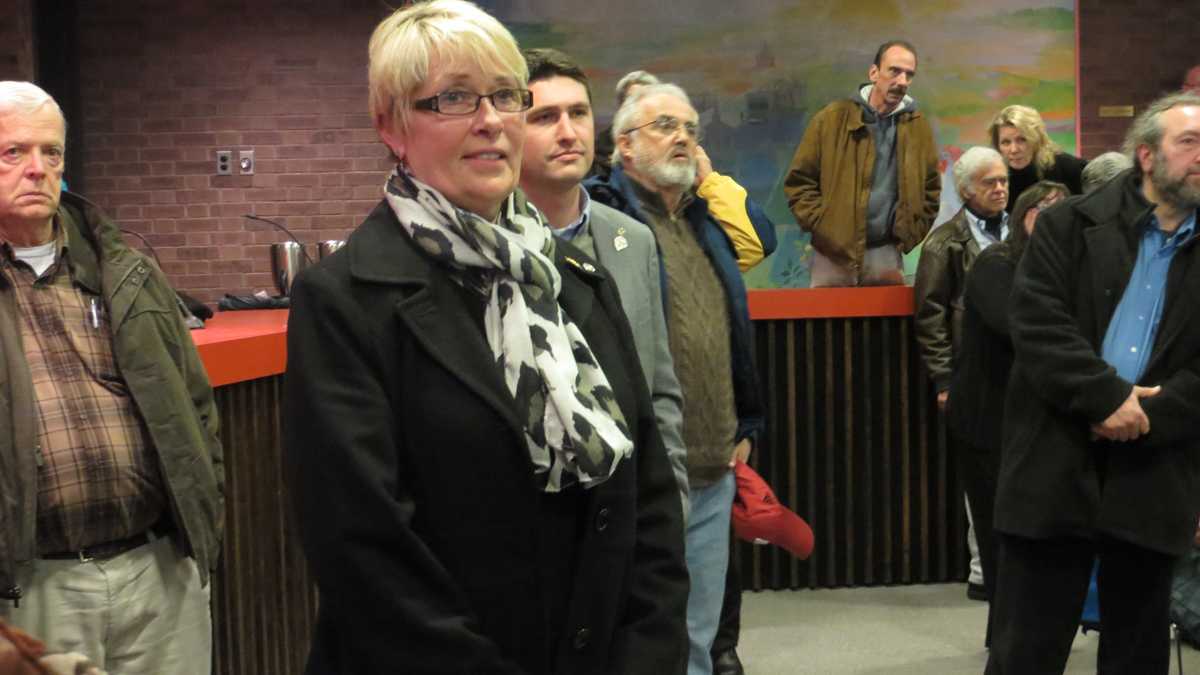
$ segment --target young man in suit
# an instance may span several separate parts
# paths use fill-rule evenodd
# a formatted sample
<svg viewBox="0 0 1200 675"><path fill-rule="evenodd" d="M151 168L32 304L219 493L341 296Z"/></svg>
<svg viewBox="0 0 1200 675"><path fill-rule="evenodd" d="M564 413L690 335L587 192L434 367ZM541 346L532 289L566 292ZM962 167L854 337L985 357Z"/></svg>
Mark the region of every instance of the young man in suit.
<svg viewBox="0 0 1200 675"><path fill-rule="evenodd" d="M558 237L567 240L602 264L616 282L624 311L629 318L639 358L651 394L656 420L679 485L684 515L688 510L688 485L685 450L681 436L682 396L669 349L660 282L659 261L654 237L647 226L607 206L591 201L581 184L594 160L594 124L588 80L580 68L566 55L553 49L533 49L524 51L530 72L529 88L534 94L534 104L527 114L527 129L520 184L527 197L544 215Z"/></svg>

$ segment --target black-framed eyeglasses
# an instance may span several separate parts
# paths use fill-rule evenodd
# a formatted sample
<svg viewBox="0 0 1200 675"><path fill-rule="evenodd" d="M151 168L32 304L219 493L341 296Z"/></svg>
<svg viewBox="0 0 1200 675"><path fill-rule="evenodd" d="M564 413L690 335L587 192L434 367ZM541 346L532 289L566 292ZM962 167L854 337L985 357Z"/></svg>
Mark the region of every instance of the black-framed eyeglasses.
<svg viewBox="0 0 1200 675"><path fill-rule="evenodd" d="M628 134L648 127L652 127L658 132L665 136L669 136L677 131L682 124L686 134L698 143L702 140L703 131L696 122L684 122L672 116L664 115L660 116L645 124L627 130L623 133Z"/></svg>
<svg viewBox="0 0 1200 675"><path fill-rule="evenodd" d="M487 98L498 112L512 113L525 111L531 108L533 103L533 93L526 89L504 88L486 95L463 90L447 90L430 97L413 101L414 109L433 111L448 115L470 115L478 110L481 100Z"/></svg>

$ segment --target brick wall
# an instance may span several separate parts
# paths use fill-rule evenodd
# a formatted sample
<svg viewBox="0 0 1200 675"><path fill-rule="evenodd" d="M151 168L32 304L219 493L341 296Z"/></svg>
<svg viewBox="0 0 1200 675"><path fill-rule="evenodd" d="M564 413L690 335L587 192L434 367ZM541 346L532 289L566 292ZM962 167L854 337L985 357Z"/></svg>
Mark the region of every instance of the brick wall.
<svg viewBox="0 0 1200 675"><path fill-rule="evenodd" d="M246 212L281 220L305 242L344 237L377 200L388 162L365 113L365 44L374 24L389 10L377 0L215 0L203 3L168 3L163 0L91 0L79 3L84 114L83 173L86 194L116 215L122 225L145 235L152 242L174 284L210 303L223 294L272 288L267 244L284 240L283 234L241 218ZM1200 3L1156 0L1143 3L1079 0L1082 154L1089 157L1117 146L1130 119L1098 117L1099 105L1141 105L1177 84L1187 63L1195 60L1193 27L1200 23ZM258 165L254 176L215 176L216 149L254 149Z"/></svg>
<svg viewBox="0 0 1200 675"><path fill-rule="evenodd" d="M1200 53L1196 49L1197 26L1200 22L1200 3L1174 0L1150 0L1146 2L1114 2L1110 0L1078 0L1080 33L1080 95L1081 151L1084 156L1093 157L1105 151L1118 149L1131 118L1100 118L1099 106L1133 105L1139 113L1146 103L1169 91L1177 89L1188 65L1200 63Z"/></svg>
<svg viewBox="0 0 1200 675"><path fill-rule="evenodd" d="M31 80L34 75L33 38L30 0L7 0L0 9L0 80Z"/></svg>
<svg viewBox="0 0 1200 675"><path fill-rule="evenodd" d="M175 286L211 303L226 292L274 291L270 275L269 244L287 239L280 231L242 218L247 212L283 222L305 243L344 238L378 200L388 161L366 114L366 42L383 9L375 2L253 2L167 3L106 0L80 3L83 119L86 194L113 214L121 225L148 237ZM216 176L215 150L254 150L256 163L254 175Z"/></svg>

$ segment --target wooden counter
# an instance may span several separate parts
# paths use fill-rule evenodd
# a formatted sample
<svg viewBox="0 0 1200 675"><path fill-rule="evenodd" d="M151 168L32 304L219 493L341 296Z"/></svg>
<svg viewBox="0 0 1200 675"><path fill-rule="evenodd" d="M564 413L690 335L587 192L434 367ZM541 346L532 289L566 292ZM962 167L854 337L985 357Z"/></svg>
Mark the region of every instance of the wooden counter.
<svg viewBox="0 0 1200 675"><path fill-rule="evenodd" d="M286 364L287 310L220 312L192 335L213 384L220 417L226 476L226 524L222 558L213 581L214 672L223 675L292 675L303 672L316 612L317 595L302 555L298 534L290 517L281 450L282 374Z"/></svg>

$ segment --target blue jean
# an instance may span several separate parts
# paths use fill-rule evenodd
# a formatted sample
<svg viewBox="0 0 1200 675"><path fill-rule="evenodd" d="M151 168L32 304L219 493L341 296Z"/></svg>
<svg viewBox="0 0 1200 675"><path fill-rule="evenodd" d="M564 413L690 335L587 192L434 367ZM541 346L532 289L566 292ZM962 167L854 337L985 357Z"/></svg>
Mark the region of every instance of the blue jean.
<svg viewBox="0 0 1200 675"><path fill-rule="evenodd" d="M691 582L687 608L687 622L689 641L688 675L712 675L710 650L718 628L728 564L731 507L736 488L732 470L717 482L709 486L691 489L691 504L686 533L686 562Z"/></svg>

